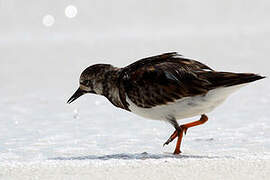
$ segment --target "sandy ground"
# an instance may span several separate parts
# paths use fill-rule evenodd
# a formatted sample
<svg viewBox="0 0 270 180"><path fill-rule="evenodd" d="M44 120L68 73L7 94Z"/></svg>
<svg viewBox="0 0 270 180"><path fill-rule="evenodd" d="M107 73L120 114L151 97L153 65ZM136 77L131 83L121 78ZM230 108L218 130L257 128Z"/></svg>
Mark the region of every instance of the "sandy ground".
<svg viewBox="0 0 270 180"><path fill-rule="evenodd" d="M207 156L185 155L174 157L171 155L153 155L149 154L133 155L135 154L123 155L115 155L99 157L87 157L80 160L50 160L38 162L24 163L13 163L8 166L0 164L1 171L0 178L8 180L9 179L214 179L263 179L269 179L270 174L269 167L270 169L269 155L263 159L257 156L252 156L237 158L225 156Z"/></svg>

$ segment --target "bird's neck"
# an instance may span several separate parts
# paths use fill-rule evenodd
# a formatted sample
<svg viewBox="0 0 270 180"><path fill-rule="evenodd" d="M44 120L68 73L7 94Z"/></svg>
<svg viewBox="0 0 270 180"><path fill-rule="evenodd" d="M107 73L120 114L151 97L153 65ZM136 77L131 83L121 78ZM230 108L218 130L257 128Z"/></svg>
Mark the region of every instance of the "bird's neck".
<svg viewBox="0 0 270 180"><path fill-rule="evenodd" d="M102 86L103 86L103 90L102 95L106 97L111 103L117 107L124 109L125 109L121 101L119 93L120 89L119 88L119 78L120 70L119 68L115 68L115 69L109 71L105 73L104 80Z"/></svg>

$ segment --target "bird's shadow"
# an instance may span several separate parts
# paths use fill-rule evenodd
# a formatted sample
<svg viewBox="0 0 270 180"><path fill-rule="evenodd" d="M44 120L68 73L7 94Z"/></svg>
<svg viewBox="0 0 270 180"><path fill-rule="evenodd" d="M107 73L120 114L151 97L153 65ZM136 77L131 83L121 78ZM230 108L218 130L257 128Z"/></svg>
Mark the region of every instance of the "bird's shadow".
<svg viewBox="0 0 270 180"><path fill-rule="evenodd" d="M189 158L194 159L209 159L228 158L234 158L230 156L216 156L196 155L176 155L168 153L158 154L150 154L146 152L142 152L144 153L133 153L135 154L127 153L115 154L98 156L98 155L77 156L75 157L58 157L48 159L50 160L110 160L114 159L121 160L138 160L157 159L164 159L168 158L175 159L185 159Z"/></svg>

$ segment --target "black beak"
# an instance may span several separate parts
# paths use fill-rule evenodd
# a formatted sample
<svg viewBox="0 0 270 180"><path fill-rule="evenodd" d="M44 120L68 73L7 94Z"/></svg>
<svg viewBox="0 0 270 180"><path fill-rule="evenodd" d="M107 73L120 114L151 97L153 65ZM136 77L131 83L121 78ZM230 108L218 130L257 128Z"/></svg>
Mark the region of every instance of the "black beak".
<svg viewBox="0 0 270 180"><path fill-rule="evenodd" d="M82 90L79 88L77 90L71 97L67 102L69 104L73 102L75 100L81 96L86 93L86 92Z"/></svg>

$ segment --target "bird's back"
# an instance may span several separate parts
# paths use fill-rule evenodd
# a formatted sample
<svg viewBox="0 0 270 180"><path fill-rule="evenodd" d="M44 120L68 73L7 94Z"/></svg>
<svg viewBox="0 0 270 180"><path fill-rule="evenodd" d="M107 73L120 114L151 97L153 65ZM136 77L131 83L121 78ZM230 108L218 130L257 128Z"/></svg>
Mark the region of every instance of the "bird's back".
<svg viewBox="0 0 270 180"><path fill-rule="evenodd" d="M187 58L176 53L168 53L160 55L142 59L122 69L119 78L121 86L124 90L122 95L122 101L126 101L126 96L127 96L130 101L139 107L146 108L151 108L159 105L163 105L174 102L186 97L192 97L200 95L206 95L211 90L219 88L233 86L247 83L264 78L264 77L255 74L247 73L218 72L206 65L197 61ZM125 105L128 106L127 101Z"/></svg>

